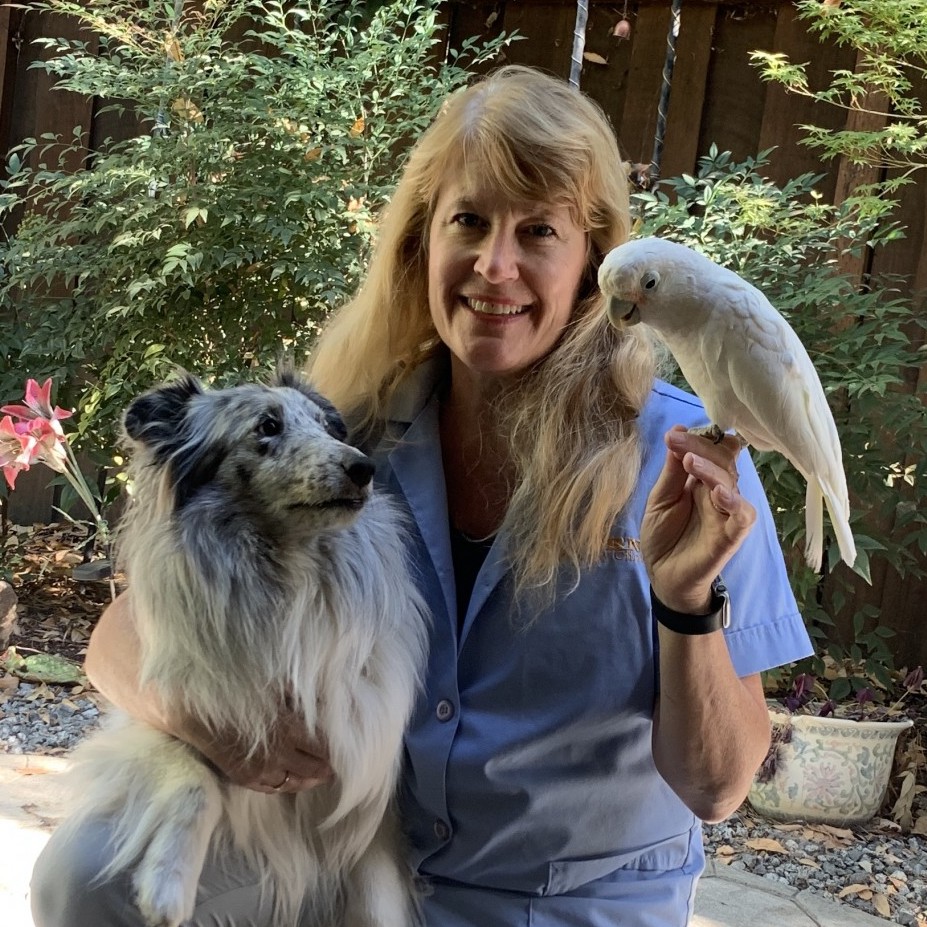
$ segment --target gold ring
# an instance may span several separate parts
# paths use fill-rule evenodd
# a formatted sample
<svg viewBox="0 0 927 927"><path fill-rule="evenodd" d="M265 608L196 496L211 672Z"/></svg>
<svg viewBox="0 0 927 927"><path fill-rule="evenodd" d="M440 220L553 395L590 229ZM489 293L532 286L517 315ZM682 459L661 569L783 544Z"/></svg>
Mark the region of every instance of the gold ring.
<svg viewBox="0 0 927 927"><path fill-rule="evenodd" d="M278 792L289 782L290 778L289 772L285 772L284 779L277 785L272 787L273 791Z"/></svg>

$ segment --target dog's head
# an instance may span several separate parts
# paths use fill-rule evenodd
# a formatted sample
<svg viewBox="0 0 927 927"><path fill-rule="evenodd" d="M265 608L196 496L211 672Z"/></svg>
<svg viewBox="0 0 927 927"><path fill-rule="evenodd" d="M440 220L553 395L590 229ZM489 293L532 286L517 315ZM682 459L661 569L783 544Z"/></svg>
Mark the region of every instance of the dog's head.
<svg viewBox="0 0 927 927"><path fill-rule="evenodd" d="M250 384L224 389L208 390L192 375L144 394L129 404L123 423L137 467L158 469L171 488L174 508L181 509L199 500L236 507L290 530L298 525L314 531L349 525L368 497L375 466L363 453L346 443L347 428L334 406L292 372L282 372L270 385Z"/></svg>

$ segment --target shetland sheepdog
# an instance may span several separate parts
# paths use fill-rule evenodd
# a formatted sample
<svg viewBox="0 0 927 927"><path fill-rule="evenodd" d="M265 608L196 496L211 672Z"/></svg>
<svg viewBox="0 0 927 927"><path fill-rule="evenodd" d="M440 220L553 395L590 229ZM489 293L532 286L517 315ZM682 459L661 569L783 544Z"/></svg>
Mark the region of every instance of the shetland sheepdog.
<svg viewBox="0 0 927 927"><path fill-rule="evenodd" d="M67 827L101 816L111 822L112 844L101 879L130 872L136 905L151 927L174 927L192 915L200 873L209 848L243 853L273 899L275 924L287 927L308 915L312 923L358 927L406 927L415 920L414 880L405 860L394 804L404 730L420 685L426 650L427 613L408 571L401 518L391 501L372 490L373 463L347 441L346 427L334 407L294 373L282 372L270 383L209 390L191 375L137 397L124 416L133 493L117 538L132 615L141 643L141 682L156 691L168 716L194 718L208 730L232 732L254 753L267 748L282 703L298 711L324 744L332 779L306 791L267 794L233 785L192 747L120 712L73 756L79 804Z"/></svg>

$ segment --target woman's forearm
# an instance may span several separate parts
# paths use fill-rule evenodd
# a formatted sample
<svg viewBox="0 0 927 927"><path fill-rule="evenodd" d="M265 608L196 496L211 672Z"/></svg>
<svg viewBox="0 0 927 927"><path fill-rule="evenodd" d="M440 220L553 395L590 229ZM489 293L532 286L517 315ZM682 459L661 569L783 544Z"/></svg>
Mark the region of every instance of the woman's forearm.
<svg viewBox="0 0 927 927"><path fill-rule="evenodd" d="M204 755L234 783L264 791L274 791L273 783L279 783L286 775L291 783L290 790L310 788L332 776L324 748L306 728L302 717L283 703L266 749L255 751L252 744L242 744L236 731L218 732L210 729L201 719L191 715L169 715L155 687L141 685L141 644L133 621L128 595L121 595L102 615L91 637L85 664L87 675L102 694L117 706L135 718L188 743Z"/></svg>
<svg viewBox="0 0 927 927"><path fill-rule="evenodd" d="M91 635L85 662L86 672L94 686L111 702L132 716L168 733L176 734L166 717L162 703L155 692L141 686L141 645L132 617L128 594L122 594L104 612Z"/></svg>
<svg viewBox="0 0 927 927"><path fill-rule="evenodd" d="M756 770L767 753L770 736L769 721L760 676L738 678L732 666L722 631L701 635L684 635L659 627L661 692L654 714L653 755L658 771L691 810L700 818L709 822L721 820L736 810L746 796Z"/></svg>

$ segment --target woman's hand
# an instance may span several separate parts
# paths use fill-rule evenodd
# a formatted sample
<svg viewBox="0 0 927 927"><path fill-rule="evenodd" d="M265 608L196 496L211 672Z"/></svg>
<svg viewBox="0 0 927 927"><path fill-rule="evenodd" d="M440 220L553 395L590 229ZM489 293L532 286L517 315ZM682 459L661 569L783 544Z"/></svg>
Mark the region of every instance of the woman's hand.
<svg viewBox="0 0 927 927"><path fill-rule="evenodd" d="M249 752L232 731L223 735L207 730L197 719L189 718L175 722L173 734L199 751L234 784L265 793L293 793L309 789L329 780L333 774L328 762L324 744L310 736L303 718L288 705L283 703L265 749L256 753Z"/></svg>
<svg viewBox="0 0 927 927"><path fill-rule="evenodd" d="M690 433L682 426L676 426L664 436L668 451L663 470L648 499L642 525L642 553L655 594L669 609L690 614L707 613L711 599L711 584L746 537L756 518L755 508L737 491L736 459L742 445L736 436L727 436L717 444L706 438Z"/></svg>
<svg viewBox="0 0 927 927"><path fill-rule="evenodd" d="M98 690L112 702L133 717L189 744L199 751L233 783L264 792L295 792L313 787L331 777L332 772L327 762L325 745L311 737L301 717L283 702L265 751L250 755L237 738L237 731L220 734L209 731L196 719L171 717L155 689L140 685L141 646L131 611L131 595L123 594L105 610L91 636L85 666L89 677Z"/></svg>

